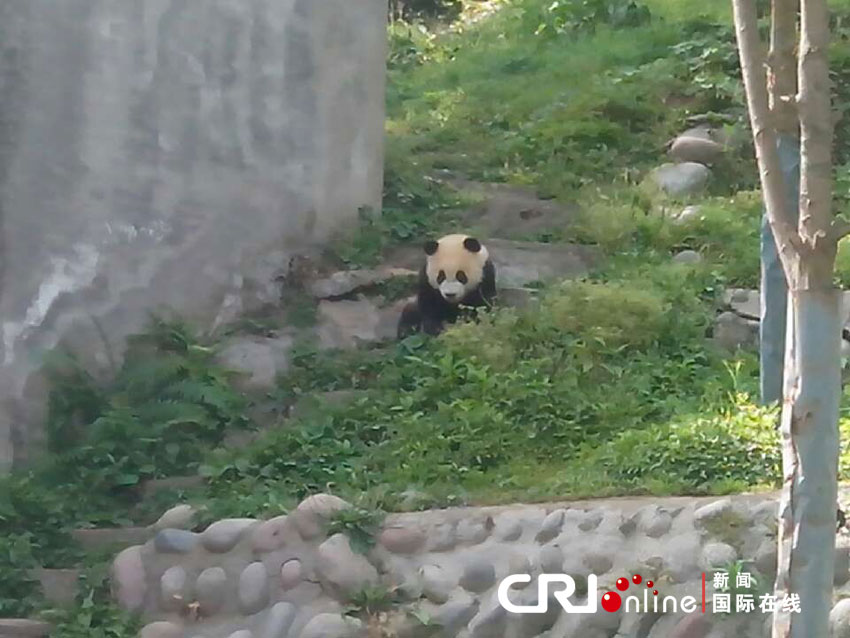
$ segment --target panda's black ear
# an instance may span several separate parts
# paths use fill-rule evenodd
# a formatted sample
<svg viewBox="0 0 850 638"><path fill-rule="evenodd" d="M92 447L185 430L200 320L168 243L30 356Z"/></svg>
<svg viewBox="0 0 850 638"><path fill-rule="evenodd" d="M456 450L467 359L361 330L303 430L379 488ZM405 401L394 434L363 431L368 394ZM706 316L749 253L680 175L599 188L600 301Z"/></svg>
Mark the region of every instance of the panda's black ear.
<svg viewBox="0 0 850 638"><path fill-rule="evenodd" d="M471 237L467 237L463 243L464 247L471 252L476 253L480 252L482 247L480 243L477 239Z"/></svg>
<svg viewBox="0 0 850 638"><path fill-rule="evenodd" d="M426 255L430 256L436 253L438 248L438 242L434 240L427 240L424 245L424 250Z"/></svg>

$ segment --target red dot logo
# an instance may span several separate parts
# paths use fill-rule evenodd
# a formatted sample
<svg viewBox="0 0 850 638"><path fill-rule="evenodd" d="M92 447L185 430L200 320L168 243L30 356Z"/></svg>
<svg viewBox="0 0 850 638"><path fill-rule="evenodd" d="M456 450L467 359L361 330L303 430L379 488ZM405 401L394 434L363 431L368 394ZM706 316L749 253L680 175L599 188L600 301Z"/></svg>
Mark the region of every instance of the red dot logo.
<svg viewBox="0 0 850 638"><path fill-rule="evenodd" d="M601 603L602 607L605 611L613 613L617 611L621 606L621 597L616 592L607 592L602 596Z"/></svg>
<svg viewBox="0 0 850 638"><path fill-rule="evenodd" d="M658 590L654 590L653 593L653 595L657 596L659 594Z"/></svg>
<svg viewBox="0 0 850 638"><path fill-rule="evenodd" d="M642 581L642 577L638 574L637 574L632 577L632 581L635 585L639 585Z"/></svg>
<svg viewBox="0 0 850 638"><path fill-rule="evenodd" d="M646 583L647 588L652 588L654 584L653 581L649 580Z"/></svg>
<svg viewBox="0 0 850 638"><path fill-rule="evenodd" d="M616 588L621 591L624 591L629 587L629 583L627 579L623 578L619 578L616 582Z"/></svg>

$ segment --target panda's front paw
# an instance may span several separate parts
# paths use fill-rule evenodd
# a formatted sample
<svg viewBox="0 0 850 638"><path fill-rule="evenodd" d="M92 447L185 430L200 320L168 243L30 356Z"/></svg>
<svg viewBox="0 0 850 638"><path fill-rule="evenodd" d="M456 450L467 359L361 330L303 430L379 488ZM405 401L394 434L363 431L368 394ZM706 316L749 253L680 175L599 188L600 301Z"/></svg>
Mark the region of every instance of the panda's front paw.
<svg viewBox="0 0 850 638"><path fill-rule="evenodd" d="M430 319L423 320L423 329L424 333L430 336L438 336L442 332L443 328L443 323L444 322Z"/></svg>

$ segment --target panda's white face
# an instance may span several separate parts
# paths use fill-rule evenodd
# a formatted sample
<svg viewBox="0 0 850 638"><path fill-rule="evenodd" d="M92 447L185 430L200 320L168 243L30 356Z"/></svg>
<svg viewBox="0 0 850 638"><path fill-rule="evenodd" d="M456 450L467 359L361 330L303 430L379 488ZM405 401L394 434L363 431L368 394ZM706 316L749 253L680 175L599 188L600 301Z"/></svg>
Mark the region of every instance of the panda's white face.
<svg viewBox="0 0 850 638"><path fill-rule="evenodd" d="M475 239L465 235L458 234L446 236L437 241L426 242L425 250L427 257L426 272L430 285L439 292L446 301L455 304L460 303L469 293L477 288L482 281L484 268L488 258L488 250Z"/></svg>

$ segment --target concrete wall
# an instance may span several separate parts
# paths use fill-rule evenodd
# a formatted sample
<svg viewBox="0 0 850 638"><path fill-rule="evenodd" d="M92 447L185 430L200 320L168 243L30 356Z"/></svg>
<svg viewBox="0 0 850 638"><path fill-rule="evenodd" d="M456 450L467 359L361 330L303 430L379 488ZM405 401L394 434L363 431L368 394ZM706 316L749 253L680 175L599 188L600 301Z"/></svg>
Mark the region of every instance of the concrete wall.
<svg viewBox="0 0 850 638"><path fill-rule="evenodd" d="M65 339L96 365L107 365L110 348L120 350L123 336L144 326L149 310L168 307L209 324L224 321L248 307L277 299L274 281L293 253L356 220L359 206L381 207L386 0L4 0L0 5L0 463L0 469L25 458L39 443L45 387L36 373L45 353Z"/></svg>

